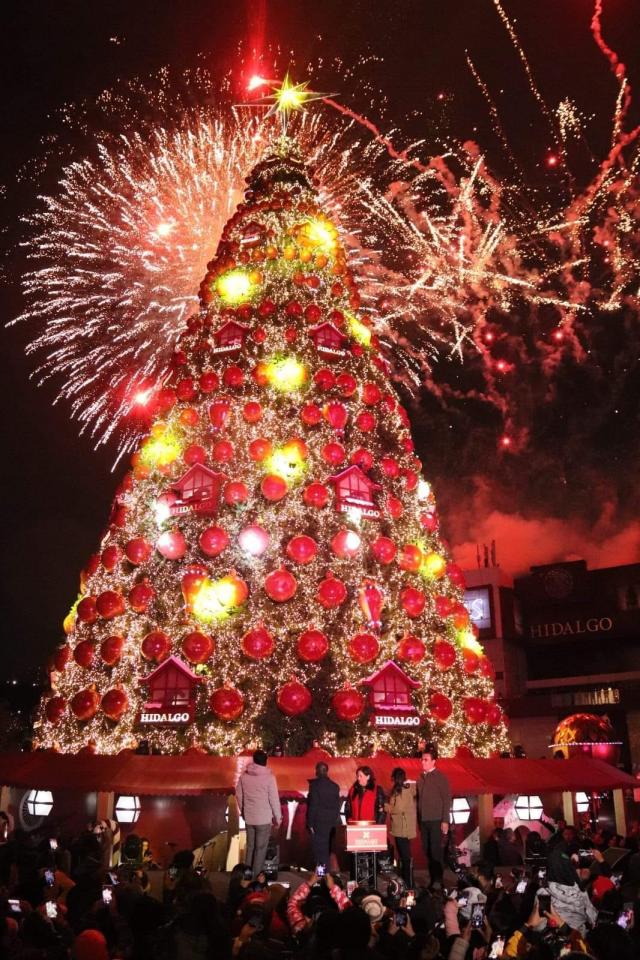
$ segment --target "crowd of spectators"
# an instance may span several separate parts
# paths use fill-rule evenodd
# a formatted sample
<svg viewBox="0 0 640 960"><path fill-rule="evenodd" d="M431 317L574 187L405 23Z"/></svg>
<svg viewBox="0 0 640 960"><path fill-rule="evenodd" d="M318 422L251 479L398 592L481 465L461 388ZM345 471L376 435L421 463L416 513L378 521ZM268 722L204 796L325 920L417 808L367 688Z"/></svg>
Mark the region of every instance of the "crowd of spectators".
<svg viewBox="0 0 640 960"><path fill-rule="evenodd" d="M561 822L545 843L540 832L530 832L524 843L509 831L496 830L485 846L480 864L446 872L443 881L410 890L396 874L381 878L377 890L351 883L338 873L310 874L298 885L252 877L251 870L238 863L217 897L205 871L195 866L192 851L176 852L172 867L152 878L153 863L108 868L108 853L100 833L89 829L67 843L15 829L0 847L0 957L10 960L163 960L298 960L480 960L502 956L543 960L562 956L614 960L631 960L640 954L640 852L637 837L623 838L600 831L585 837Z"/></svg>

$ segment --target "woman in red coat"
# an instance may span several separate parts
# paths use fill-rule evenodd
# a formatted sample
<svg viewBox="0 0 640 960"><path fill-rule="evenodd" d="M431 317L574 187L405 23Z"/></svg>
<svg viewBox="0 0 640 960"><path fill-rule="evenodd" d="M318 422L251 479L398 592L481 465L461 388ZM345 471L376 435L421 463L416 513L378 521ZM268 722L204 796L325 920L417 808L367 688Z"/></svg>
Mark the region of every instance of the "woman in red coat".
<svg viewBox="0 0 640 960"><path fill-rule="evenodd" d="M367 766L357 768L355 781L348 794L345 812L347 821L368 821L380 824L385 823L386 817L384 808L385 796L381 787L376 785L372 769Z"/></svg>

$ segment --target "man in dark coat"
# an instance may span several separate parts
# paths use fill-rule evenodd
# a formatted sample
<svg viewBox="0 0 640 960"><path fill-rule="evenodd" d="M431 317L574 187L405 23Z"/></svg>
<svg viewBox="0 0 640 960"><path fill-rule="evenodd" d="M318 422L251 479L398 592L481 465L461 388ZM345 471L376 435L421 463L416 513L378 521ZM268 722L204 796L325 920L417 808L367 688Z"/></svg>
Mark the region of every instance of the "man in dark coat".
<svg viewBox="0 0 640 960"><path fill-rule="evenodd" d="M328 775L328 765L320 761L316 766L316 779L309 779L309 789L307 803L307 815L306 824L311 834L313 851L316 865L328 866L331 850L331 841L339 820L340 804L340 794L338 784L331 780Z"/></svg>

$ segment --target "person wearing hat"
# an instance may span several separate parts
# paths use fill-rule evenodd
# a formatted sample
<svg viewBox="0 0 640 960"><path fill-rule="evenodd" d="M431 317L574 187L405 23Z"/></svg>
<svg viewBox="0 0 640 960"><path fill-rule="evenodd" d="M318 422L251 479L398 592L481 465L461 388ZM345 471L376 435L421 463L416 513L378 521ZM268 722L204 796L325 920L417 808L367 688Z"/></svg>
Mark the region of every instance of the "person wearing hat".
<svg viewBox="0 0 640 960"><path fill-rule="evenodd" d="M442 843L448 834L451 800L451 792L449 782L445 774L436 768L437 753L433 745L421 754L422 773L417 782L417 815L420 826L422 844L428 863L431 883L442 881L444 852Z"/></svg>
<svg viewBox="0 0 640 960"><path fill-rule="evenodd" d="M309 780L309 789L307 801L307 814L306 823L311 835L315 866L322 865L328 867L331 851L331 841L339 820L340 804L340 792L338 784L328 777L329 768L326 762L318 762L316 766L316 777Z"/></svg>

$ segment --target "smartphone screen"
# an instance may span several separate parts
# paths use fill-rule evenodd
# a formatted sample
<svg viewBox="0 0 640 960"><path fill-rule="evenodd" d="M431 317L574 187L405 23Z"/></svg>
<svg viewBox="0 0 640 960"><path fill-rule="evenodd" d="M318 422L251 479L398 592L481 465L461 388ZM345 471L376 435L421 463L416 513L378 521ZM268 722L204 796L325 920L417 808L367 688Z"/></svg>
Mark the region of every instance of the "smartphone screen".
<svg viewBox="0 0 640 960"><path fill-rule="evenodd" d="M12 912L17 913L22 913L19 899L9 899L8 902Z"/></svg>
<svg viewBox="0 0 640 960"><path fill-rule="evenodd" d="M49 841L50 848L51 850L55 850L58 848L58 844L57 839L53 838L52 837Z"/></svg>
<svg viewBox="0 0 640 960"><path fill-rule="evenodd" d="M407 920L407 915L405 911L396 911L394 917L394 921L397 927L402 927L406 926Z"/></svg>
<svg viewBox="0 0 640 960"><path fill-rule="evenodd" d="M527 886L527 882L525 878L517 882L516 889L516 893L521 894L525 893Z"/></svg>
<svg viewBox="0 0 640 960"><path fill-rule="evenodd" d="M503 883L502 878L499 874L495 876L494 885L495 889L499 889L503 888Z"/></svg>
<svg viewBox="0 0 640 960"><path fill-rule="evenodd" d="M482 928L484 921L484 908L482 904L474 904L472 909L471 922L472 927L477 928Z"/></svg>
<svg viewBox="0 0 640 960"><path fill-rule="evenodd" d="M617 925L626 930L632 926L634 917L633 904L629 902L625 904L616 921Z"/></svg>
<svg viewBox="0 0 640 960"><path fill-rule="evenodd" d="M551 895L548 893L542 893L538 892L537 896L538 904L538 910L541 916L546 913L550 912L551 908Z"/></svg>
<svg viewBox="0 0 640 960"><path fill-rule="evenodd" d="M53 871L46 869L44 873L45 880L48 886L53 886L55 881L55 877Z"/></svg>
<svg viewBox="0 0 640 960"><path fill-rule="evenodd" d="M112 904L113 894L112 887L108 886L104 886L102 890L102 899L105 904Z"/></svg>
<svg viewBox="0 0 640 960"><path fill-rule="evenodd" d="M316 868L315 872L317 877L320 878L324 877L326 874L326 867L323 865L318 865Z"/></svg>
<svg viewBox="0 0 640 960"><path fill-rule="evenodd" d="M413 890L408 890L406 894L406 905L408 909L414 907L416 902L415 893Z"/></svg>
<svg viewBox="0 0 640 960"><path fill-rule="evenodd" d="M47 901L45 905L46 912L46 916L51 919L57 918L58 912L58 907L56 901Z"/></svg>
<svg viewBox="0 0 640 960"><path fill-rule="evenodd" d="M540 868L538 871L537 875L539 880L545 880L546 878L547 872L546 868Z"/></svg>

